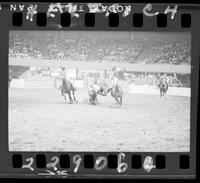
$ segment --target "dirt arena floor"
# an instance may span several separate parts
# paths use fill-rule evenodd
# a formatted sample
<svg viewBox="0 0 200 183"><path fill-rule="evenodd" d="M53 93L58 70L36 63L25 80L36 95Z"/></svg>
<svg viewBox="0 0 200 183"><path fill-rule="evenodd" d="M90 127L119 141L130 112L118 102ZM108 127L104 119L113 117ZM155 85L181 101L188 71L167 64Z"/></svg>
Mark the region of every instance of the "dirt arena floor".
<svg viewBox="0 0 200 183"><path fill-rule="evenodd" d="M77 90L76 95L79 103L75 104L64 103L64 98L60 95L60 91L56 89L19 89L9 88L9 150L12 151L114 151L125 152L130 151L141 152L147 151L160 152L165 151L170 152L185 151L189 151L190 131L190 97L167 96L165 100L161 100L157 95L131 94L124 94L123 103L121 108L116 107L114 100L110 95L105 97L99 96L99 104L95 106L89 104L88 95L87 91L81 90Z"/></svg>

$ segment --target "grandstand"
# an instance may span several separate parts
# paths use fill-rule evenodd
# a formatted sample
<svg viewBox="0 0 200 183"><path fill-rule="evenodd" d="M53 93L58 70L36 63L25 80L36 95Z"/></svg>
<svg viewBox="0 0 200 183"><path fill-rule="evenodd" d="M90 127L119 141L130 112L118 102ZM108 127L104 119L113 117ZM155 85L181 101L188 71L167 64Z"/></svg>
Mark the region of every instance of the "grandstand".
<svg viewBox="0 0 200 183"><path fill-rule="evenodd" d="M183 34L164 34L134 32L106 32L106 35L102 32L74 32L70 31L66 32L40 32L42 31L32 32L16 31L10 33L9 52L10 57L16 58L40 58L59 59L67 61L72 60L99 62L106 60L122 63L139 63L143 62L147 64L167 63L170 64L190 64L191 60L190 51L191 53L190 42L190 38L189 34L181 35Z"/></svg>
<svg viewBox="0 0 200 183"><path fill-rule="evenodd" d="M69 31L65 32L47 31L10 31L9 50L9 70L13 70L11 73L20 78L26 79L29 71L32 67L51 68L57 68L61 66L66 67L71 72L75 73L74 80L81 79L81 73L88 72L98 76L103 77L105 71L110 70L117 65L124 71L130 74L134 77L145 78L140 80L139 83L147 84L154 83L148 81L148 75L154 75L154 79L159 72L165 73L171 78L175 73L179 81L174 86L185 87L190 87L191 59L191 51L190 34L186 33L181 34L171 33L139 32L105 32L77 32ZM19 72L19 67L22 70Z"/></svg>

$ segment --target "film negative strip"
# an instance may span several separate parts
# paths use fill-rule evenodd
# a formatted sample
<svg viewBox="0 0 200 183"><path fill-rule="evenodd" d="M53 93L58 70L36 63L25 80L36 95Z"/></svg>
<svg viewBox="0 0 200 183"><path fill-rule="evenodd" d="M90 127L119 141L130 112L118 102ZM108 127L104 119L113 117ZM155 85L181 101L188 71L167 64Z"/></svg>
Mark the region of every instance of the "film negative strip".
<svg viewBox="0 0 200 183"><path fill-rule="evenodd" d="M196 179L197 137L197 113L199 78L200 44L200 5L173 4L95 3L0 3L0 67L1 79L0 86L1 90L0 101L0 177L67 178L79 177L84 178L137 178L143 179L160 178Z"/></svg>

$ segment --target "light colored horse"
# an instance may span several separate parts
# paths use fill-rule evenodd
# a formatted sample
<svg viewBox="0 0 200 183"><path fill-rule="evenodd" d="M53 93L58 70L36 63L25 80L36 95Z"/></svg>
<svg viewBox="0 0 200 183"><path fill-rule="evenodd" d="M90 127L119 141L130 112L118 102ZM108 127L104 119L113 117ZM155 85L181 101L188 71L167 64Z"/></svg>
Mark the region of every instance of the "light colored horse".
<svg viewBox="0 0 200 183"><path fill-rule="evenodd" d="M120 106L122 105L123 95L123 90L120 86L116 85L118 86L113 86L113 87L108 89L107 92L108 93L110 93L112 97L116 100L116 104Z"/></svg>

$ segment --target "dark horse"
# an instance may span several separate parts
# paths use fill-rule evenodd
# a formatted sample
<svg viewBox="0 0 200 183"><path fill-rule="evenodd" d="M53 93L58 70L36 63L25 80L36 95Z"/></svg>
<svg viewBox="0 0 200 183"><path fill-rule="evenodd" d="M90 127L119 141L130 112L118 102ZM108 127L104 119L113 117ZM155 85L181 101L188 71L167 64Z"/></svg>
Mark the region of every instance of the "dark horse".
<svg viewBox="0 0 200 183"><path fill-rule="evenodd" d="M168 85L167 81L166 81L163 79L162 78L159 82L158 87L156 87L160 89L160 97L164 97L166 94L168 90Z"/></svg>
<svg viewBox="0 0 200 183"><path fill-rule="evenodd" d="M76 102L77 104L77 101L75 97L74 91L76 90L72 83L69 81L65 79L62 79L62 84L60 88L61 90L61 95L64 96L65 101L66 103L66 94L68 94L70 102L71 103ZM73 94L73 98L72 100L72 96Z"/></svg>
<svg viewBox="0 0 200 183"><path fill-rule="evenodd" d="M118 86L113 86L113 87L108 89L107 92L107 93L111 93L111 95L116 101L116 105L122 106L120 105L122 105L122 101L123 91L121 87L117 85Z"/></svg>

